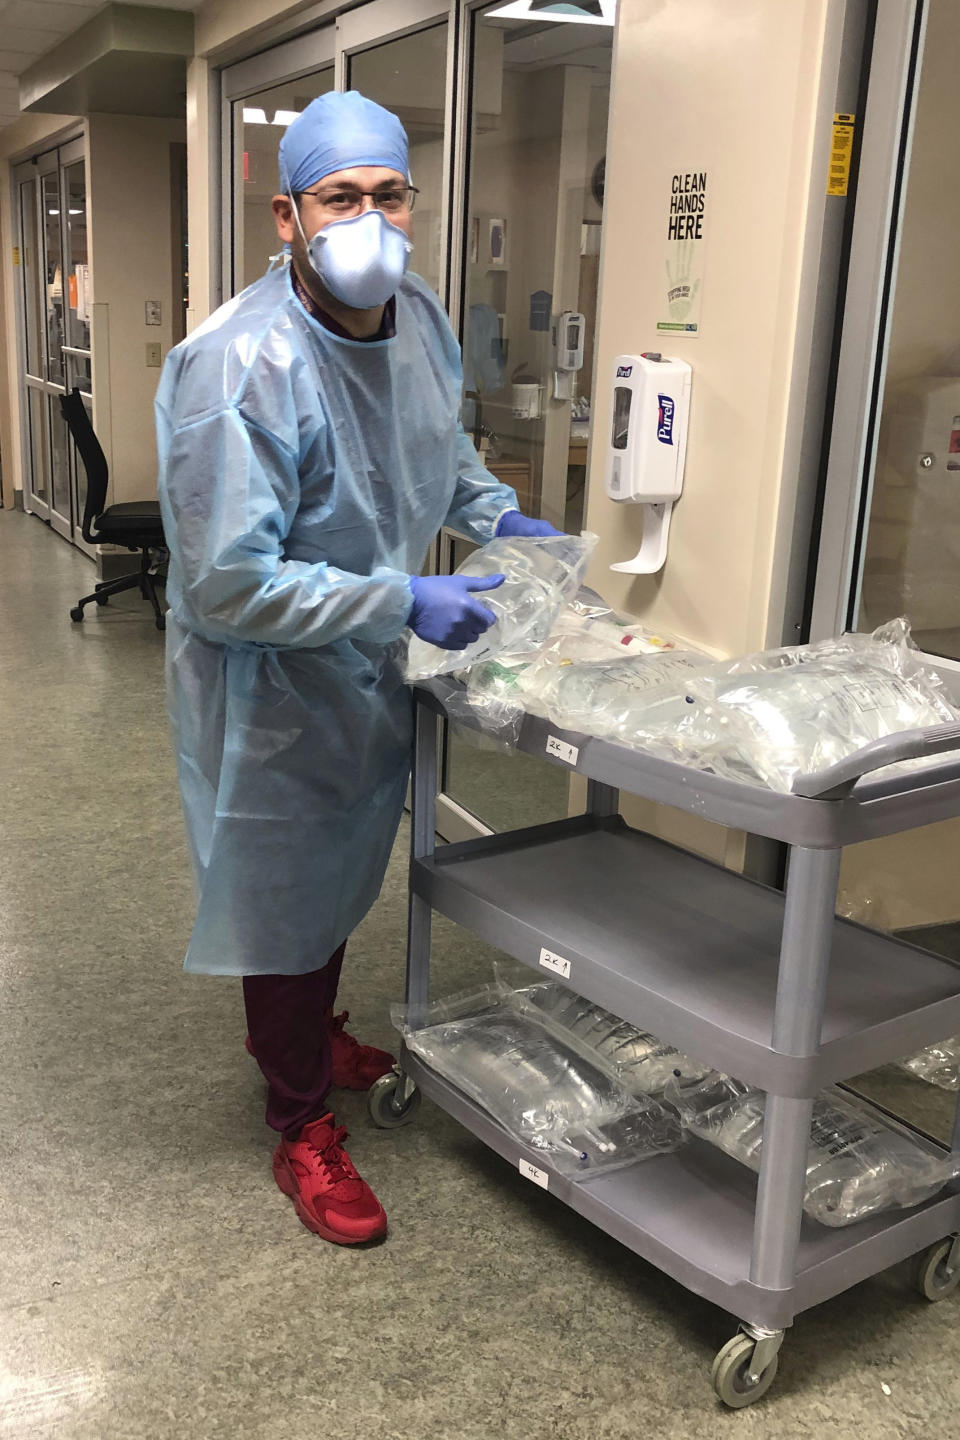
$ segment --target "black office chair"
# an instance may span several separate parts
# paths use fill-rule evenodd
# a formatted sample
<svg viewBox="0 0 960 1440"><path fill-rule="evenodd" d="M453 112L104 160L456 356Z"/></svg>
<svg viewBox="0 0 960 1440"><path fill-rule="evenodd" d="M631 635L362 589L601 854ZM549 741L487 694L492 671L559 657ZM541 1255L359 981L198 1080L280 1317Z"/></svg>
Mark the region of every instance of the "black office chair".
<svg viewBox="0 0 960 1440"><path fill-rule="evenodd" d="M154 608L156 629L165 630L165 619L156 594L156 577L152 572L153 552L166 548L159 503L151 500L120 503L105 508L108 479L108 464L95 434L81 392L75 387L70 393L59 397L61 409L86 472L87 489L82 528L83 537L90 544L112 544L142 553L140 571L114 580L98 583L93 593L82 598L69 614L75 623L83 620L83 606L93 602L101 606L108 603L109 596L137 587Z"/></svg>

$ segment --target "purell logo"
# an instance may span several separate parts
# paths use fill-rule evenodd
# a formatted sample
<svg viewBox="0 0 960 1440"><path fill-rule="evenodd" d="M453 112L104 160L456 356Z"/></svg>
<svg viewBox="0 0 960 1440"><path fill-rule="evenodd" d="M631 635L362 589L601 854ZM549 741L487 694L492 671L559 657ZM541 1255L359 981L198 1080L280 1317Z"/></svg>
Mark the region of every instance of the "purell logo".
<svg viewBox="0 0 960 1440"><path fill-rule="evenodd" d="M632 365L630 366L617 366L616 378L629 378L632 374Z"/></svg>
<svg viewBox="0 0 960 1440"><path fill-rule="evenodd" d="M671 397L659 393L658 398L659 413L658 418L657 438L660 442L669 445L673 445L673 427L675 408L675 402Z"/></svg>

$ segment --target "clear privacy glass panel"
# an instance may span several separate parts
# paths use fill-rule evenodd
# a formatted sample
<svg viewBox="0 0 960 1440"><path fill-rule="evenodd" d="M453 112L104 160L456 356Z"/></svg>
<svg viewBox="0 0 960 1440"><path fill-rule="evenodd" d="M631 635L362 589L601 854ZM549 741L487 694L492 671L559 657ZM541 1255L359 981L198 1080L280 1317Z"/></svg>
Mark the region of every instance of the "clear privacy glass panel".
<svg viewBox="0 0 960 1440"><path fill-rule="evenodd" d="M349 70L350 86L397 114L408 133L411 180L418 189L412 236L414 248L410 266L436 290L441 289L443 173L448 26L445 22L352 55Z"/></svg>

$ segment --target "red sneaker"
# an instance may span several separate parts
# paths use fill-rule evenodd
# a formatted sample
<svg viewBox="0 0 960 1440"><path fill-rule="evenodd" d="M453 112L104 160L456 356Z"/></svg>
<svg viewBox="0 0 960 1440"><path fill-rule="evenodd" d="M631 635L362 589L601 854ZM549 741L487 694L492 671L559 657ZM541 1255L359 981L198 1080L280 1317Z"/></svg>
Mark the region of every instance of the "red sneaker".
<svg viewBox="0 0 960 1440"><path fill-rule="evenodd" d="M335 1087L364 1091L369 1089L378 1078L393 1069L396 1062L392 1055L375 1047L362 1044L344 1028L350 1014L346 1010L337 1016L329 1014L328 1021L332 1055L332 1082Z"/></svg>
<svg viewBox="0 0 960 1440"><path fill-rule="evenodd" d="M272 1163L274 1176L281 1191L292 1199L299 1218L309 1230L336 1244L357 1244L381 1238L387 1233L387 1216L372 1190L358 1174L342 1144L347 1137L345 1127L337 1127L332 1113L303 1126L297 1141L282 1139L275 1150Z"/></svg>

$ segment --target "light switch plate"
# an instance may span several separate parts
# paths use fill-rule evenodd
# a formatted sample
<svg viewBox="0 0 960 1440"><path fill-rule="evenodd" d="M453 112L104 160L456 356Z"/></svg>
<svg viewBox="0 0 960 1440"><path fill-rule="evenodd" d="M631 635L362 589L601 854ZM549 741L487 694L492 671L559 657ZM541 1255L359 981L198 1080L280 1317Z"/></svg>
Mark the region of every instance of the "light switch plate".
<svg viewBox="0 0 960 1440"><path fill-rule="evenodd" d="M161 365L161 344L157 342L148 342L146 345L146 364L148 368L159 368Z"/></svg>

